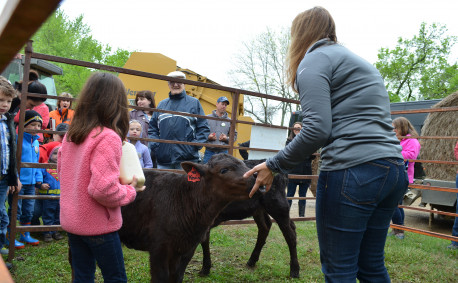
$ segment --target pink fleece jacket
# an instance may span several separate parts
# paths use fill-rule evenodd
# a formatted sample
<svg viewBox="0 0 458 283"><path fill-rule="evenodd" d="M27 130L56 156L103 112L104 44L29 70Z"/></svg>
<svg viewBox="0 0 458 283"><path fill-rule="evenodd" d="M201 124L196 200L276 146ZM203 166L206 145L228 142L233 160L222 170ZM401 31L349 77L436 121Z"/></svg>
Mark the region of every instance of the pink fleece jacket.
<svg viewBox="0 0 458 283"><path fill-rule="evenodd" d="M105 234L119 230L122 224L121 207L127 205L136 198L136 190L131 185L121 185L119 181L120 163L122 151L122 143L120 138L113 130L96 128L92 130L83 143L79 145L67 141L65 137L58 155L58 172L61 184L60 211L60 221L64 230L73 234L91 236Z"/></svg>
<svg viewBox="0 0 458 283"><path fill-rule="evenodd" d="M405 160L412 159L417 159L418 156L420 151L421 146L418 140L416 139L404 139L400 141L400 145L402 146L402 155ZM409 183L413 183L414 175L414 168L415 162L409 162L407 171L408 175ZM411 136L409 133L407 136Z"/></svg>

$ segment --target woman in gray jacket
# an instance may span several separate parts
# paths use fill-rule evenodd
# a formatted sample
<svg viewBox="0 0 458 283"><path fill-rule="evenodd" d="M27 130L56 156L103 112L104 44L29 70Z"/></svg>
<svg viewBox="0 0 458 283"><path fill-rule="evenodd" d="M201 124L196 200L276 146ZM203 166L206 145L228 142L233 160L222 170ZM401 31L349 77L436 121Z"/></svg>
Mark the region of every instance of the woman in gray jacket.
<svg viewBox="0 0 458 283"><path fill-rule="evenodd" d="M390 278L384 264L384 246L391 218L401 196L405 193L408 183L400 145L393 131L391 121L389 99L380 73L369 63L337 43L334 21L328 11L321 7L316 7L299 14L294 20L291 29L291 44L288 52L287 73L291 87L298 93L303 111L302 131L295 137L293 141L276 155L246 173L247 177L258 171L257 181L250 193L250 197L264 184L269 191L273 179L273 175L293 167L322 147L322 165L317 188L316 211L316 221L320 250L320 257L326 282L355 282L357 277L361 282L389 282Z"/></svg>

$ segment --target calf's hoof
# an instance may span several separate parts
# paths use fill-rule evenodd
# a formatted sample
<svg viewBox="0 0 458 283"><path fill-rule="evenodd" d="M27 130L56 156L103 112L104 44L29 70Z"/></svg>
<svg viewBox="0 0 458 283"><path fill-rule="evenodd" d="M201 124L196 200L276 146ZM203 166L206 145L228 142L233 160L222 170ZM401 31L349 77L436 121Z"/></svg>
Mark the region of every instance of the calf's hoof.
<svg viewBox="0 0 458 283"><path fill-rule="evenodd" d="M293 278L298 278L300 277L299 272L300 274L300 270L299 266L295 267L290 268L290 277Z"/></svg>
<svg viewBox="0 0 458 283"><path fill-rule="evenodd" d="M290 271L290 277L293 278L300 278L299 271Z"/></svg>
<svg viewBox="0 0 458 283"><path fill-rule="evenodd" d="M249 259L246 265L250 268L254 268L256 264L256 261Z"/></svg>
<svg viewBox="0 0 458 283"><path fill-rule="evenodd" d="M206 268L202 268L200 272L199 271L199 276L201 277L205 277L209 275L210 271L209 267L208 269Z"/></svg>

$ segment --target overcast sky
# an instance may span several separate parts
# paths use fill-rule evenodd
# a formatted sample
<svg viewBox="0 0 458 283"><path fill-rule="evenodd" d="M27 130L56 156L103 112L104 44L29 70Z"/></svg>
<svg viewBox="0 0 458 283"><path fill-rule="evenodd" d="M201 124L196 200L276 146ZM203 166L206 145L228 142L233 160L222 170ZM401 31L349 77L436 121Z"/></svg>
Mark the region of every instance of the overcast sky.
<svg viewBox="0 0 458 283"><path fill-rule="evenodd" d="M291 1L285 0L234 0L228 1L180 0L157 1L153 0L65 0L60 7L72 19L83 13L85 23L91 27L94 38L115 48L122 48L131 51L154 52L161 53L177 61L177 66L190 69L223 85L228 85L230 81L226 74L233 67L232 58L242 50L242 44L269 28L289 27L296 14L315 6L322 6L330 12L336 23L338 41L373 64L377 59L378 49L382 47L394 48L398 37L410 38L417 34L422 22L430 24L434 22L445 24L449 30L449 35L458 35L458 22L457 17L458 1L448 0L419 0L415 1L395 0L374 1L366 0ZM455 46L453 55L456 60L458 47ZM1 8L7 0L0 0Z"/></svg>

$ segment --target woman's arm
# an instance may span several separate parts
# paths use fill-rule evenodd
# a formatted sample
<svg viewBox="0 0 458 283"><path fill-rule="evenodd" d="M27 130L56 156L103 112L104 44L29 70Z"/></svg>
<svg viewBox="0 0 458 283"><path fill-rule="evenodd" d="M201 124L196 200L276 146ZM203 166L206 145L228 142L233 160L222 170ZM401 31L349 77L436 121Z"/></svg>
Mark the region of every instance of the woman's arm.
<svg viewBox="0 0 458 283"><path fill-rule="evenodd" d="M324 54L318 51L314 51L306 56L299 66L297 74L297 82L302 110L304 117L302 122L303 127L300 133L282 150L275 156L267 160L267 166L276 172L282 172L283 170L292 168L315 152L328 141L331 134L332 126L331 97L331 90L332 66L328 57Z"/></svg>

